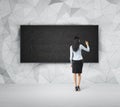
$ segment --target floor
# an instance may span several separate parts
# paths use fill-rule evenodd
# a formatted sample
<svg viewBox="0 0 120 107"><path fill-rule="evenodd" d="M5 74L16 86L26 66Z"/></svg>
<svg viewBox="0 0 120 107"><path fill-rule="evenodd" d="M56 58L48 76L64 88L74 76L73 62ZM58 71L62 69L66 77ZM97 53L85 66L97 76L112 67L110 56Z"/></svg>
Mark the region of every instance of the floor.
<svg viewBox="0 0 120 107"><path fill-rule="evenodd" d="M0 107L120 107L120 85L114 84L99 84L93 85L89 87L81 87L81 91L77 92L74 91L74 89L73 84L50 84L38 85L15 84L12 84L8 85L0 85Z"/></svg>

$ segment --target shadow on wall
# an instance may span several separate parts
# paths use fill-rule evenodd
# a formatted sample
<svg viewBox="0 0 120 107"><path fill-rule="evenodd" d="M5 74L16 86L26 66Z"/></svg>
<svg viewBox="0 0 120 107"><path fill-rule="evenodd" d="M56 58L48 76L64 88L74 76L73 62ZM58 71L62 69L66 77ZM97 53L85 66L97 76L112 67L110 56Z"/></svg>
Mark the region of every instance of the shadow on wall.
<svg viewBox="0 0 120 107"><path fill-rule="evenodd" d="M5 70L0 67L0 75L2 75L3 79L6 84L13 83L14 83L12 79L10 77L6 70Z"/></svg>

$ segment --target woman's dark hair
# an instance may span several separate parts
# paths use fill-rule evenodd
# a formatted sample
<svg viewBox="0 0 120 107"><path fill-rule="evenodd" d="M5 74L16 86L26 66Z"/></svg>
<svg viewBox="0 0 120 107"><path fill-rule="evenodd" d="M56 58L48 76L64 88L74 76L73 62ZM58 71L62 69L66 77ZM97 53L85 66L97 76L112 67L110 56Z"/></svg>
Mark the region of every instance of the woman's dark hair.
<svg viewBox="0 0 120 107"><path fill-rule="evenodd" d="M79 47L80 42L79 41L80 38L77 36L75 36L74 39L72 46L73 51L77 51Z"/></svg>

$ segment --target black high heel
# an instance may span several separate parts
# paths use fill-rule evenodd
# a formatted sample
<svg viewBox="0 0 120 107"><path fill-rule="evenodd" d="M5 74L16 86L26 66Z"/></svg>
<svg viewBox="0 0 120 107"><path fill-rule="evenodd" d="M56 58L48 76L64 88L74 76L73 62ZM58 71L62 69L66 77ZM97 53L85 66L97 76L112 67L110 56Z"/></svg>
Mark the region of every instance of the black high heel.
<svg viewBox="0 0 120 107"><path fill-rule="evenodd" d="M80 91L80 86L77 86L78 91Z"/></svg>
<svg viewBox="0 0 120 107"><path fill-rule="evenodd" d="M76 85L75 90L76 91L78 91L78 87Z"/></svg>

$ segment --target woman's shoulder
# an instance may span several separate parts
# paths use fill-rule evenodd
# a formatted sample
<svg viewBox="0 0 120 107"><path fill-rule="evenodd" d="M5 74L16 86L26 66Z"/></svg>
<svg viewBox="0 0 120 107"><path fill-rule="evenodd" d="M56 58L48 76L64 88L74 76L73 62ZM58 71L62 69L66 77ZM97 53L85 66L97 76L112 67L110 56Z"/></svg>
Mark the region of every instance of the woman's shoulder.
<svg viewBox="0 0 120 107"><path fill-rule="evenodd" d="M83 44L79 44L79 47L83 46L81 45Z"/></svg>
<svg viewBox="0 0 120 107"><path fill-rule="evenodd" d="M80 44L79 47L79 49L82 49L83 48L83 44Z"/></svg>

